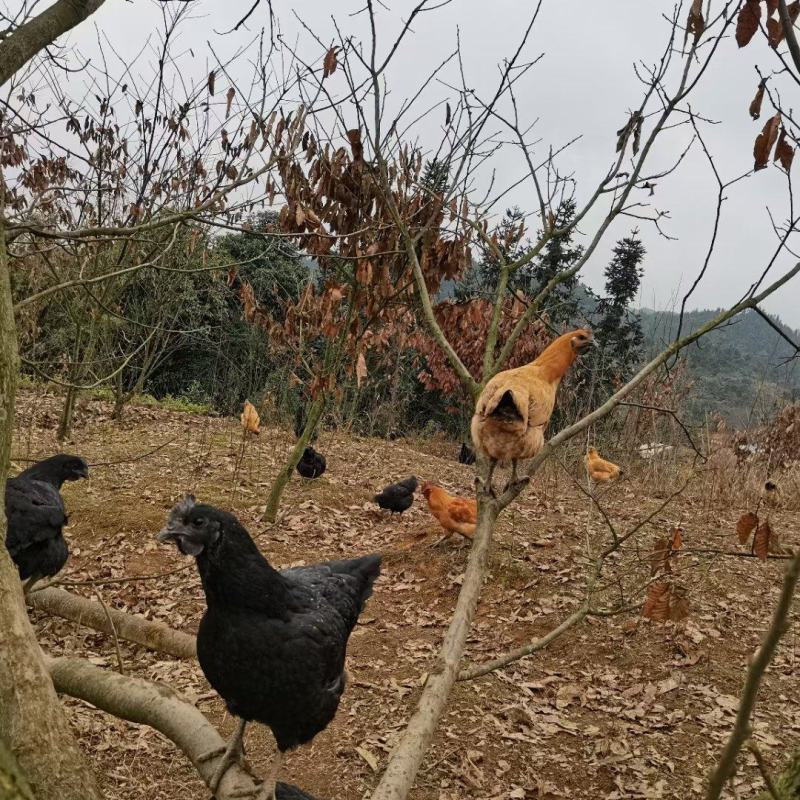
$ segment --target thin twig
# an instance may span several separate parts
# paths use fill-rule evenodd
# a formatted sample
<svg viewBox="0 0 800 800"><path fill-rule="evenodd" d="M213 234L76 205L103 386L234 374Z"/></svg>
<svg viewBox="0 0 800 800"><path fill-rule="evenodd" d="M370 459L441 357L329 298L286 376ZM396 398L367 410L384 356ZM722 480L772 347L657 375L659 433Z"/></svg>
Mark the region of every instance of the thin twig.
<svg viewBox="0 0 800 800"><path fill-rule="evenodd" d="M110 627L116 651L118 663L118 670L121 675L125 675L124 665L120 646L115 625L107 607L99 591L95 588L94 593L103 610L105 616Z"/></svg>
<svg viewBox="0 0 800 800"><path fill-rule="evenodd" d="M781 800L781 799L772 780L761 752L756 743L751 739L748 743L748 748L755 758L760 773L770 795L775 800Z"/></svg>

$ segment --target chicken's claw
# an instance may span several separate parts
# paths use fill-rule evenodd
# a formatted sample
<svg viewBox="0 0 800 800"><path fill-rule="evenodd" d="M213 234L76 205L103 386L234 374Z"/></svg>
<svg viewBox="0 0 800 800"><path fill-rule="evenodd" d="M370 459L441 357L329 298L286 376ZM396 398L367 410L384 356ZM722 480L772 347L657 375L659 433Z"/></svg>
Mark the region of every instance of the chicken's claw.
<svg viewBox="0 0 800 800"><path fill-rule="evenodd" d="M485 481L480 475L475 475L475 485L480 488L480 491L485 493L494 499L496 499L496 494L494 489L490 482Z"/></svg>
<svg viewBox="0 0 800 800"><path fill-rule="evenodd" d="M236 730L226 746L202 755L197 761L204 762L221 755L221 759L208 783L209 788L214 795L223 777L231 766L242 759L244 754L243 743L243 735L246 724L245 720L240 720Z"/></svg>

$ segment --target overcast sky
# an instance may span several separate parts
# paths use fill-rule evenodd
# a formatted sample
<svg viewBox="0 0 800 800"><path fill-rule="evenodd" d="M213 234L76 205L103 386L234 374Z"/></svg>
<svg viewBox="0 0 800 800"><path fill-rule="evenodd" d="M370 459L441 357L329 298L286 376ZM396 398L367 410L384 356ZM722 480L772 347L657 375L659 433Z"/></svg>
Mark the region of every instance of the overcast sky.
<svg viewBox="0 0 800 800"><path fill-rule="evenodd" d="M575 175L579 199L587 195L612 161L617 130L626 122L628 111L638 105L642 90L631 68L635 60L656 61L667 38L668 26L662 15L672 13L673 3L660 0L607 0L603 2L545 0L527 51L529 57L545 54L518 91L519 106L530 122L535 121L540 154L581 134L582 139L561 156L560 167ZM393 102L409 95L454 44L459 27L467 81L477 92L489 94L498 76L497 64L515 49L532 4L509 0L454 0L449 6L423 16L388 74ZM648 223L637 224L648 249L641 305L670 308L690 284L704 258L710 240L717 189L708 164L697 147L676 174L659 183L653 200L657 208L671 212L663 227L677 241L662 239ZM707 274L689 306L714 308L736 301L768 260L776 244L766 209L781 221L787 214L786 177L773 166L730 188L716 249ZM715 61L692 100L693 110L720 123L703 129L721 175L728 180L752 167L752 143L765 118L754 123L747 113L756 85L755 62L769 71L776 62L761 40L740 52L732 38L723 42ZM245 14L252 0L196 0L193 20L183 30L184 68L200 80L214 62L208 43L222 58L249 41L267 21L266 5L256 11L247 29L225 37L219 34ZM108 0L99 12L70 36L70 42L89 55L95 54L98 31L109 40L122 59L136 53L162 22L158 6L147 0ZM310 62L321 57L321 48L301 32L292 8L327 42L333 42L332 9L342 30L358 37L366 34L366 18L350 14L364 6L363 0L307 1L293 5L273 0L285 36ZM627 233L637 223L621 219L586 267L584 280L597 290L602 289L602 272L615 239ZM800 280L794 279L766 308L800 329ZM414 3L387 0L390 9L378 7L378 34L385 49ZM688 132L682 130L663 137L652 165L665 166L680 153ZM495 162L498 178L509 182L521 174L519 155L506 145ZM442 113L422 124L417 133L435 148L443 121ZM532 211L537 203L529 185L510 193L507 202ZM454 96L452 90L437 83L427 93L423 105ZM583 240L594 231L597 215L582 223ZM798 89L783 85L787 105L794 105L789 94ZM789 254L779 260L776 269L793 261ZM237 67L244 81L245 62Z"/></svg>

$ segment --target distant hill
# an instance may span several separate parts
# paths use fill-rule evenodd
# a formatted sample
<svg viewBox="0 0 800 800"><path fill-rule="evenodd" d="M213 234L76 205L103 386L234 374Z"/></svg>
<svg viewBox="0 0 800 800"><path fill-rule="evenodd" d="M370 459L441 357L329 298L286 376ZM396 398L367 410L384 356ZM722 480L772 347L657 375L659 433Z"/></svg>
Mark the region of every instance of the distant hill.
<svg viewBox="0 0 800 800"><path fill-rule="evenodd" d="M689 375L693 383L688 399L687 411L695 422L700 422L708 413L719 412L731 425L740 426L757 423L786 403L800 401L800 358L791 359L794 354L793 348L757 312L747 311L725 327L709 334L683 351ZM648 353L656 352L675 337L679 318L677 313L641 309L641 315ZM691 332L721 312L709 309L687 312L684 317L682 332ZM794 341L800 343L800 332L793 330L774 317L770 319Z"/></svg>

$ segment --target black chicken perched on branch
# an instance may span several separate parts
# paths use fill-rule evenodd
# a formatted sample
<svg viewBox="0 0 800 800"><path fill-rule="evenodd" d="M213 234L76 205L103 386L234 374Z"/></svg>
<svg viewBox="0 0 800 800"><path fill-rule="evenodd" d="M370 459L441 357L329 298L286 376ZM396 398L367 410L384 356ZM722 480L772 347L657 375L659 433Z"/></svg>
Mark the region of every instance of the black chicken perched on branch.
<svg viewBox="0 0 800 800"><path fill-rule="evenodd" d="M6 482L5 505L7 521L6 548L17 567L22 580L26 581L25 590L29 591L35 582L44 577L51 577L62 569L69 557L69 550L63 535L63 527L68 521L60 490L64 482L88 477L88 465L81 457L65 454L58 454L35 464Z"/></svg>
<svg viewBox="0 0 800 800"><path fill-rule="evenodd" d="M225 701L229 712L241 720L209 785L213 793L230 764L239 756L245 723L256 720L270 727L279 746L261 797L275 800L276 780L284 752L310 741L332 721L346 684L345 659L347 642L380 571L381 557L376 555L277 571L266 561L243 526L233 515L208 505L196 504L193 496L187 496L174 507L163 530L158 535L159 541L174 541L181 552L195 557L208 604L197 634L197 656L207 680Z"/></svg>
<svg viewBox="0 0 800 800"><path fill-rule="evenodd" d="M385 488L373 498L380 508L401 514L413 505L414 495L418 484L416 476L410 476L409 478L390 485Z"/></svg>

